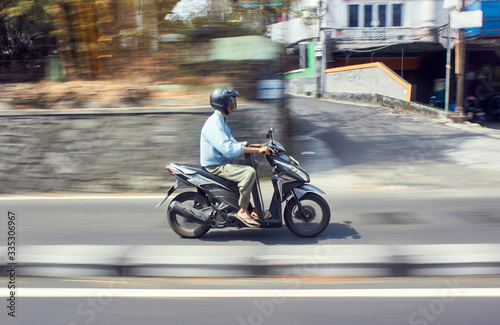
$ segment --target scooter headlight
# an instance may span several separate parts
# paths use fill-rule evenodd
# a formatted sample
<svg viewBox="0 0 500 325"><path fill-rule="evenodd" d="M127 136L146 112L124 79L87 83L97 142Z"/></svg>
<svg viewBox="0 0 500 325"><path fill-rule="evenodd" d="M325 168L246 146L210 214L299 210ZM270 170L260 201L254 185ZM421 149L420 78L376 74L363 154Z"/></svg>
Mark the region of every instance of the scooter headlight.
<svg viewBox="0 0 500 325"><path fill-rule="evenodd" d="M310 179L308 174L299 166L295 166L280 161L276 161L276 163L282 167L282 168L290 173L295 177L305 182L309 182Z"/></svg>
<svg viewBox="0 0 500 325"><path fill-rule="evenodd" d="M298 176L305 182L309 182L310 180L309 176L306 172L301 169L297 168L293 166L290 166L291 171L295 173Z"/></svg>

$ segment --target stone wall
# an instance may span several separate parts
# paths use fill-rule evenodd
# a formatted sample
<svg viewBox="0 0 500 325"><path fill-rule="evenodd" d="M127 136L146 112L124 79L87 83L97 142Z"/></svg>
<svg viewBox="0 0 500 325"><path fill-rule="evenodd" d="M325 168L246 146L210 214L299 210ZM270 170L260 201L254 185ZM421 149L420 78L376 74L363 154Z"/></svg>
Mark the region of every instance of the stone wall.
<svg viewBox="0 0 500 325"><path fill-rule="evenodd" d="M323 97L341 101L347 101L355 103L369 104L391 108L401 111L405 111L433 118L444 118L448 116L443 110L433 107L415 102L411 102L390 97L378 94L374 94L362 93L358 94L348 93L325 93Z"/></svg>
<svg viewBox="0 0 500 325"><path fill-rule="evenodd" d="M23 193L45 191L103 193L126 192L156 192L164 190L176 180L165 171L165 165L171 161L199 165L199 136L202 125L213 110L209 107L191 108L137 108L5 111L0 112L0 193ZM274 126L279 141L288 142L286 127L286 114L280 103L257 102L239 106L239 110L227 119L235 139L259 143L266 142L265 135L268 128Z"/></svg>

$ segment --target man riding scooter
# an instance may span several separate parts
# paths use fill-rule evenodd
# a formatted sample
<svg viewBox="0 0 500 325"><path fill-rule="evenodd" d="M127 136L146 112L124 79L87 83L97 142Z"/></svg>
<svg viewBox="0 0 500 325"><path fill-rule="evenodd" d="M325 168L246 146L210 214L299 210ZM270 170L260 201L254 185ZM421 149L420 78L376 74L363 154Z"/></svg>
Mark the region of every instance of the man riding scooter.
<svg viewBox="0 0 500 325"><path fill-rule="evenodd" d="M233 138L224 118L236 110L236 97L240 96L231 88L222 87L214 90L210 97L210 102L215 111L207 120L202 129L200 139L201 153L200 157L201 167L173 162L167 165L166 170L177 179L175 184L169 188L164 198L156 207L162 206L180 186L186 186L190 188L172 198L167 208L167 219L172 230L183 238L199 238L204 235L211 229L252 227L269 228L279 228L285 224L292 233L300 237L307 238L315 237L324 231L329 225L331 213L328 202L321 196L325 192L310 183L309 175L296 159L286 153L285 147L276 140L273 126L266 132L266 139L270 140L265 144L248 145L244 142L238 142ZM257 165L253 153L263 153L272 170L271 181L273 189L268 210L264 210L264 203L260 190L260 183L255 169ZM233 163L233 158L245 153L245 166L240 166ZM254 198L251 206L249 197Z"/></svg>
<svg viewBox="0 0 500 325"><path fill-rule="evenodd" d="M238 202L240 209L235 216L248 227L259 227L258 217L255 213L249 214L250 197L256 178L256 172L254 168L250 166L237 165L232 163L234 158L245 153L261 153L267 155L271 154L272 149L264 144L249 144L246 142L239 142L234 139L226 122L226 117L237 110L237 102L236 97L240 96L234 89L226 87L220 87L213 90L210 96L210 104L214 108L214 112L206 121L201 131L200 142L200 162L202 167L210 173L234 182L238 184L240 198Z"/></svg>

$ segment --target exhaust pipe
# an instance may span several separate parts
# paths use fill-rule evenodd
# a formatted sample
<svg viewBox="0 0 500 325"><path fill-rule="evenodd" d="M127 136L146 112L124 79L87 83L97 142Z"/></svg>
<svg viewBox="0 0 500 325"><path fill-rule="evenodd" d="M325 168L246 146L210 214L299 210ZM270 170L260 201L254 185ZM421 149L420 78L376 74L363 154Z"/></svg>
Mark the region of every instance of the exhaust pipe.
<svg viewBox="0 0 500 325"><path fill-rule="evenodd" d="M178 201L172 201L169 207L172 212L186 218L190 221L192 221L200 224L206 226L210 224L211 220L209 216L205 214L201 211L182 203Z"/></svg>

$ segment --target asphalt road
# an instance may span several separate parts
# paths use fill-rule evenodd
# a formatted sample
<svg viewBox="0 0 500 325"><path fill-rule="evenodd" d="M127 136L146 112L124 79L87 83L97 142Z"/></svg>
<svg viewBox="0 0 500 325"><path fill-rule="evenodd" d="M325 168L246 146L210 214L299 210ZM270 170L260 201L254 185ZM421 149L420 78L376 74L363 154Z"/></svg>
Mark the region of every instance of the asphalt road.
<svg viewBox="0 0 500 325"><path fill-rule="evenodd" d="M23 309L31 310L29 314L18 311L18 320L7 324L23 325L40 324L56 324L73 325L94 323L105 325L117 324L124 325L146 324L151 325L177 324L181 325L188 324L220 325L225 324L287 324L291 325L316 324L362 324L385 325L417 324L464 325L490 325L495 323L500 315L497 308L498 299L478 298L461 298L451 305L440 304L432 305L433 298L330 298L286 298L286 304L275 307L263 306L269 310L259 311L258 298L185 298L181 299L165 298L114 298L112 306L94 306L87 299L98 303L97 298L23 299ZM434 308L435 314L431 313L430 308ZM97 311L103 308L102 312ZM262 299L267 302L267 298Z"/></svg>
<svg viewBox="0 0 500 325"><path fill-rule="evenodd" d="M160 200L160 196L151 198L133 197L94 197L3 200L0 204L17 214L17 245L67 245L82 244L105 245L217 245L228 243L232 245L307 245L316 243L331 244L437 244L464 243L497 243L500 229L499 200L497 193L481 197L464 197L462 192L456 195L434 192L422 193L407 191L354 191L332 190L325 195L333 210L331 224L323 234L313 239L298 238L284 227L277 229L238 229L211 230L201 239L185 239L178 236L169 228L164 207L158 209L154 207ZM271 191L265 190L264 195L269 198ZM1 239L7 239L4 231ZM2 212L7 219L5 208Z"/></svg>
<svg viewBox="0 0 500 325"><path fill-rule="evenodd" d="M304 166L318 174L326 176L331 183L340 182L345 188L368 188L413 189L423 191L434 189L447 190L455 189L473 192L481 189L498 190L500 175L497 171L500 166L500 131L496 129L482 128L474 124L454 124L448 119L438 120L420 116L416 114L396 111L389 108L344 104L330 101L296 97L291 100L291 107L295 117L293 128L295 136L294 147L297 158L312 158L304 160Z"/></svg>
<svg viewBox="0 0 500 325"><path fill-rule="evenodd" d="M388 108L354 105L307 98L292 98L290 105L294 119L292 127L294 138L290 151L311 174L311 182L324 190L333 212L331 224L320 237L312 239L298 239L286 229L244 229L213 230L199 240L181 239L169 229L165 216L165 205L158 209L153 208L160 200L161 194L151 196L85 197L64 196L41 199L30 197L0 197L0 214L6 218L9 210L17 214L18 245L80 244L153 245L186 244L193 245L218 245L229 242L234 245L276 245L280 244L305 245L319 242L331 244L434 244L461 243L497 243L500 230L500 187L500 130L483 129L470 125L455 125L407 113L396 112ZM262 184L265 203L269 205L271 194L270 181L263 180ZM3 223L0 240L7 239Z"/></svg>
<svg viewBox="0 0 500 325"><path fill-rule="evenodd" d="M24 279L15 308L16 318L9 317L5 308L0 313L1 323L7 325L57 324L71 325L80 324L119 324L123 325L150 324L295 324L369 324L392 325L411 324L488 325L496 323L500 314L497 307L500 294L497 278L449 278L363 279L359 280L341 279L308 280L297 278L269 279L197 280L143 279L125 278L105 279Z"/></svg>

